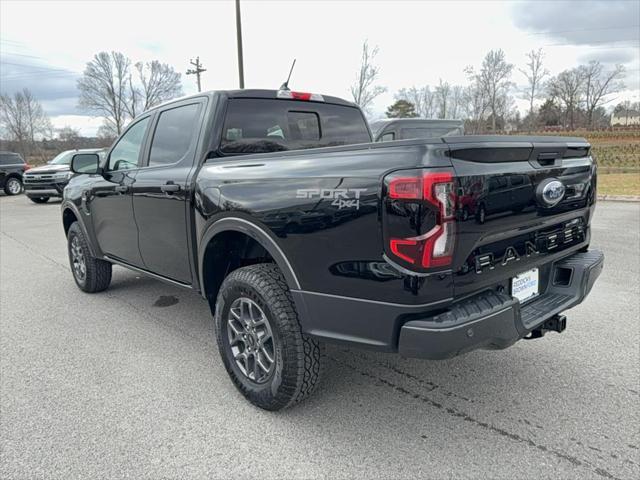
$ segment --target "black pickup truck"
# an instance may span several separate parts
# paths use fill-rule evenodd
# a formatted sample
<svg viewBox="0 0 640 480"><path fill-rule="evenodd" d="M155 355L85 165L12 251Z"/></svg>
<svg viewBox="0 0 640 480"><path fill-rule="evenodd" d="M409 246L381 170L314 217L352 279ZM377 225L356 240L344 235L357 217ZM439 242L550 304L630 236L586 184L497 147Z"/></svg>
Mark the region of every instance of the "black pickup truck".
<svg viewBox="0 0 640 480"><path fill-rule="evenodd" d="M580 138L471 136L374 143L363 113L354 105L338 98L284 90L245 90L204 93L157 107L136 118L112 147L103 163L96 154L75 155L71 167L77 174L64 190L62 217L74 279L81 290L94 293L108 288L114 263L185 288L199 291L211 306L220 356L234 384L253 404L275 411L305 398L319 382L322 343L338 342L427 359L446 358L476 349L504 349L520 339L541 337L547 331L563 331L567 322L561 313L583 301L603 268L603 253L589 249L591 220L596 202L596 168L587 143ZM507 188L491 189L506 182Z"/></svg>

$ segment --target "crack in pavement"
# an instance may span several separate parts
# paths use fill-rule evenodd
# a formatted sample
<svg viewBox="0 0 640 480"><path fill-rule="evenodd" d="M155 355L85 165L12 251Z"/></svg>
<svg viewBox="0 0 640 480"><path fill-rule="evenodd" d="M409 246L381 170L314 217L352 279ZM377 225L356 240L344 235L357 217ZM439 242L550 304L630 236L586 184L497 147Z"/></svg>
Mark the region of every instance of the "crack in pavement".
<svg viewBox="0 0 640 480"><path fill-rule="evenodd" d="M66 264L62 264L59 262L47 256L36 250L32 247L26 243L16 238L2 230L1 234L17 243L36 255L58 266L63 268L68 271L70 271L70 267Z"/></svg>
<svg viewBox="0 0 640 480"><path fill-rule="evenodd" d="M599 476L610 479L622 480L606 470L596 466L586 461L538 443L530 439L483 421L477 419L464 412L445 405L437 401L422 393L414 392L381 377L359 369L336 358L329 355L327 357L337 364L348 368L361 375L383 384L404 395L416 400L419 400L426 404L445 412L452 416L473 424L483 429L499 435L502 437L524 444L545 453L550 454L559 459L567 461L574 465L590 469Z"/></svg>
<svg viewBox="0 0 640 480"><path fill-rule="evenodd" d="M429 392L434 392L450 398L459 399L474 404L486 405L485 402L474 400L453 392L440 385L407 372L391 364L382 362L374 358L367 357L364 353L356 354L363 360L374 363L379 366L427 387ZM614 459L622 460L625 463L637 466L640 464L628 459L622 458L618 455L583 443L573 437L569 437L569 441L580 447L588 448L592 450L609 456ZM503 411L495 410L495 413L506 417L513 421L527 425L531 427L535 427L540 430L544 430L543 426L532 422L526 419L521 419L508 415L504 415ZM342 349L343 352L354 353L350 350ZM627 446L633 448L632 444Z"/></svg>

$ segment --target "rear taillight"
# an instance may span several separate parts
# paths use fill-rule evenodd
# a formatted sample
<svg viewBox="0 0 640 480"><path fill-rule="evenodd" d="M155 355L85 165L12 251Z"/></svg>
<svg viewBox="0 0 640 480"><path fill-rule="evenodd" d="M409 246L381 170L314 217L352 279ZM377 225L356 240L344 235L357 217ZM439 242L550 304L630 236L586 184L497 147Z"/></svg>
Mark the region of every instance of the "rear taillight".
<svg viewBox="0 0 640 480"><path fill-rule="evenodd" d="M384 228L389 230L387 234L388 244L387 248L391 258L403 266L411 266L423 269L447 267L452 263L456 232L455 217L455 195L453 174L449 171L429 172L411 171L416 173L416 176L393 175L387 179L387 196L392 205L388 206L386 215L395 217L386 219ZM405 217L404 221L396 217ZM407 235L410 231L416 235Z"/></svg>
<svg viewBox="0 0 640 480"><path fill-rule="evenodd" d="M32 166L28 164L24 164L23 169L23 171L26 171L34 167L32 167Z"/></svg>

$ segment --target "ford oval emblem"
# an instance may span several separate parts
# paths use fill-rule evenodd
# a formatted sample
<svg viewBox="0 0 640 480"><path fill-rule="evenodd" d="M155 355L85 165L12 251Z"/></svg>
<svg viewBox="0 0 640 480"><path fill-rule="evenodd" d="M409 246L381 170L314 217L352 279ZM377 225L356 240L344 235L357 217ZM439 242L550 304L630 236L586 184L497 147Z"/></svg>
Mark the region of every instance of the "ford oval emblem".
<svg viewBox="0 0 640 480"><path fill-rule="evenodd" d="M543 206L549 208L558 204L564 197L565 191L565 187L563 183L556 179L547 179L539 185L537 195L539 203Z"/></svg>

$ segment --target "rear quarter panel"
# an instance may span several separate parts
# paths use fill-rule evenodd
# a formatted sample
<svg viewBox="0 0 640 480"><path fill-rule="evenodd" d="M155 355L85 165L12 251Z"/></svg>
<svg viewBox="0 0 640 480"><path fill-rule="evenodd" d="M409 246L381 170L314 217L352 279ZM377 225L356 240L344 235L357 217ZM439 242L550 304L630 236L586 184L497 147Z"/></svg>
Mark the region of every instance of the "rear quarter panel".
<svg viewBox="0 0 640 480"><path fill-rule="evenodd" d="M249 220L267 231L281 248L294 270L303 290L359 298L410 304L419 304L450 296L452 287L450 275L419 277L405 275L392 268L384 261L380 217L382 178L391 171L419 166L445 166L451 164L445 154L447 147L440 142L409 141L378 144L237 157L215 158L207 161L198 174L195 196L197 230L201 239L209 226L222 218L235 216Z"/></svg>

